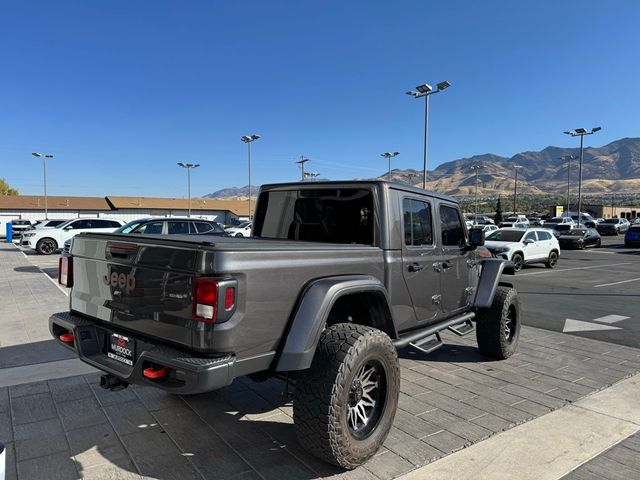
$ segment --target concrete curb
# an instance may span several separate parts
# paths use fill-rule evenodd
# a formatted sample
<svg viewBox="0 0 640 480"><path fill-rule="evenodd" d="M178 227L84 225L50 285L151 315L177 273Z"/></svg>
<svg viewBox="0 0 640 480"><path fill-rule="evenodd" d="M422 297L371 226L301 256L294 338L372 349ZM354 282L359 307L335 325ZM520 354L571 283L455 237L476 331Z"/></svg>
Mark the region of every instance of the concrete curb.
<svg viewBox="0 0 640 480"><path fill-rule="evenodd" d="M640 430L640 375L639 373L610 387L557 410L488 439L402 476L400 480L449 479L454 477L458 479L493 480L517 478L523 480L551 480L558 479L624 439Z"/></svg>

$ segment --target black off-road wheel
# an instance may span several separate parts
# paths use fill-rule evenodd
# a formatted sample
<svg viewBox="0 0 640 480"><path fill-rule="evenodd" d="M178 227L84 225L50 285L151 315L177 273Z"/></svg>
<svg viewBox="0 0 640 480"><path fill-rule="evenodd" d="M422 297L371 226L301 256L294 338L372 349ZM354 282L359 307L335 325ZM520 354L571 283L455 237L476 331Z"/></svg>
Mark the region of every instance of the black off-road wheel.
<svg viewBox="0 0 640 480"><path fill-rule="evenodd" d="M476 317L476 336L479 349L484 354L499 359L505 359L511 356L516 350L521 326L520 315L520 306L517 292L514 288L499 286L496 291L491 308L479 310Z"/></svg>
<svg viewBox="0 0 640 480"><path fill-rule="evenodd" d="M310 368L302 372L297 380L293 411L295 430L299 441L310 453L330 463L346 469L356 468L372 457L383 444L393 423L398 402L400 383L399 363L396 350L388 336L382 331L361 325L342 323L331 326L323 332Z"/></svg>
<svg viewBox="0 0 640 480"><path fill-rule="evenodd" d="M48 255L53 254L58 248L58 244L54 239L50 238L44 238L39 240L36 246L36 250L39 254Z"/></svg>
<svg viewBox="0 0 640 480"><path fill-rule="evenodd" d="M546 267L552 269L556 267L558 259L558 253L554 251L551 251L545 264Z"/></svg>

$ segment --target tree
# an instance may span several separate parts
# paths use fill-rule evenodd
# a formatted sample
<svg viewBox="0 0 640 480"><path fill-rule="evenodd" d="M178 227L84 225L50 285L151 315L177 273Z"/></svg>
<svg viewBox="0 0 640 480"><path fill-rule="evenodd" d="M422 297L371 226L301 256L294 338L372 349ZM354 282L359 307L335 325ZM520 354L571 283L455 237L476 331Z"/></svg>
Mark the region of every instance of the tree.
<svg viewBox="0 0 640 480"><path fill-rule="evenodd" d="M19 193L17 189L13 188L8 184L4 178L0 178L0 195L18 195Z"/></svg>
<svg viewBox="0 0 640 480"><path fill-rule="evenodd" d="M501 199L499 196L497 201L496 208L496 213L494 219L495 223L498 224L503 221L503 216L501 203Z"/></svg>

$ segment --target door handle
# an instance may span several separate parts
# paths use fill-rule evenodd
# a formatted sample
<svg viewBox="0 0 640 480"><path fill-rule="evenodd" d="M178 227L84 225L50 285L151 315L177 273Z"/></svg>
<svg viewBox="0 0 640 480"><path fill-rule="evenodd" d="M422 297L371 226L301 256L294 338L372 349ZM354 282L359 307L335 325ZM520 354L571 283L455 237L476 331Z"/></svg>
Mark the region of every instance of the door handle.
<svg viewBox="0 0 640 480"><path fill-rule="evenodd" d="M417 263L413 263L408 266L408 271L411 272L416 272L422 270L424 267L421 265Z"/></svg>

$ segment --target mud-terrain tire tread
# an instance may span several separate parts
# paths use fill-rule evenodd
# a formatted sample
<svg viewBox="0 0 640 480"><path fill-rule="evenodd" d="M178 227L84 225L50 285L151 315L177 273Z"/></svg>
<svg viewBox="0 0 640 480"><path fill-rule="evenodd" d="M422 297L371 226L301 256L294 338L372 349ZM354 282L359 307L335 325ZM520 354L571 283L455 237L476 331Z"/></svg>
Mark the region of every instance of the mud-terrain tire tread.
<svg viewBox="0 0 640 480"><path fill-rule="evenodd" d="M519 298L515 289L510 287L499 286L496 290L492 305L487 309L483 309L478 312L476 318L476 336L479 349L484 354L499 359L505 359L510 357L515 351L517 346L520 330L521 323ZM503 334L503 330L509 310L512 305L514 306L516 321L516 331L510 344Z"/></svg>
<svg viewBox="0 0 640 480"><path fill-rule="evenodd" d="M400 376L397 352L389 337L382 331L362 325L347 323L332 325L323 332L319 342L310 368L300 373L296 383L293 414L296 434L302 446L313 455L342 468L352 469L357 467L373 456L383 444L392 425L397 407L400 388ZM365 441L360 442L351 436L342 418L348 394L344 395L344 390L350 388L346 384L361 365L364 357L374 350L378 350L377 360L383 361L387 369L387 395L385 409L376 428Z"/></svg>

